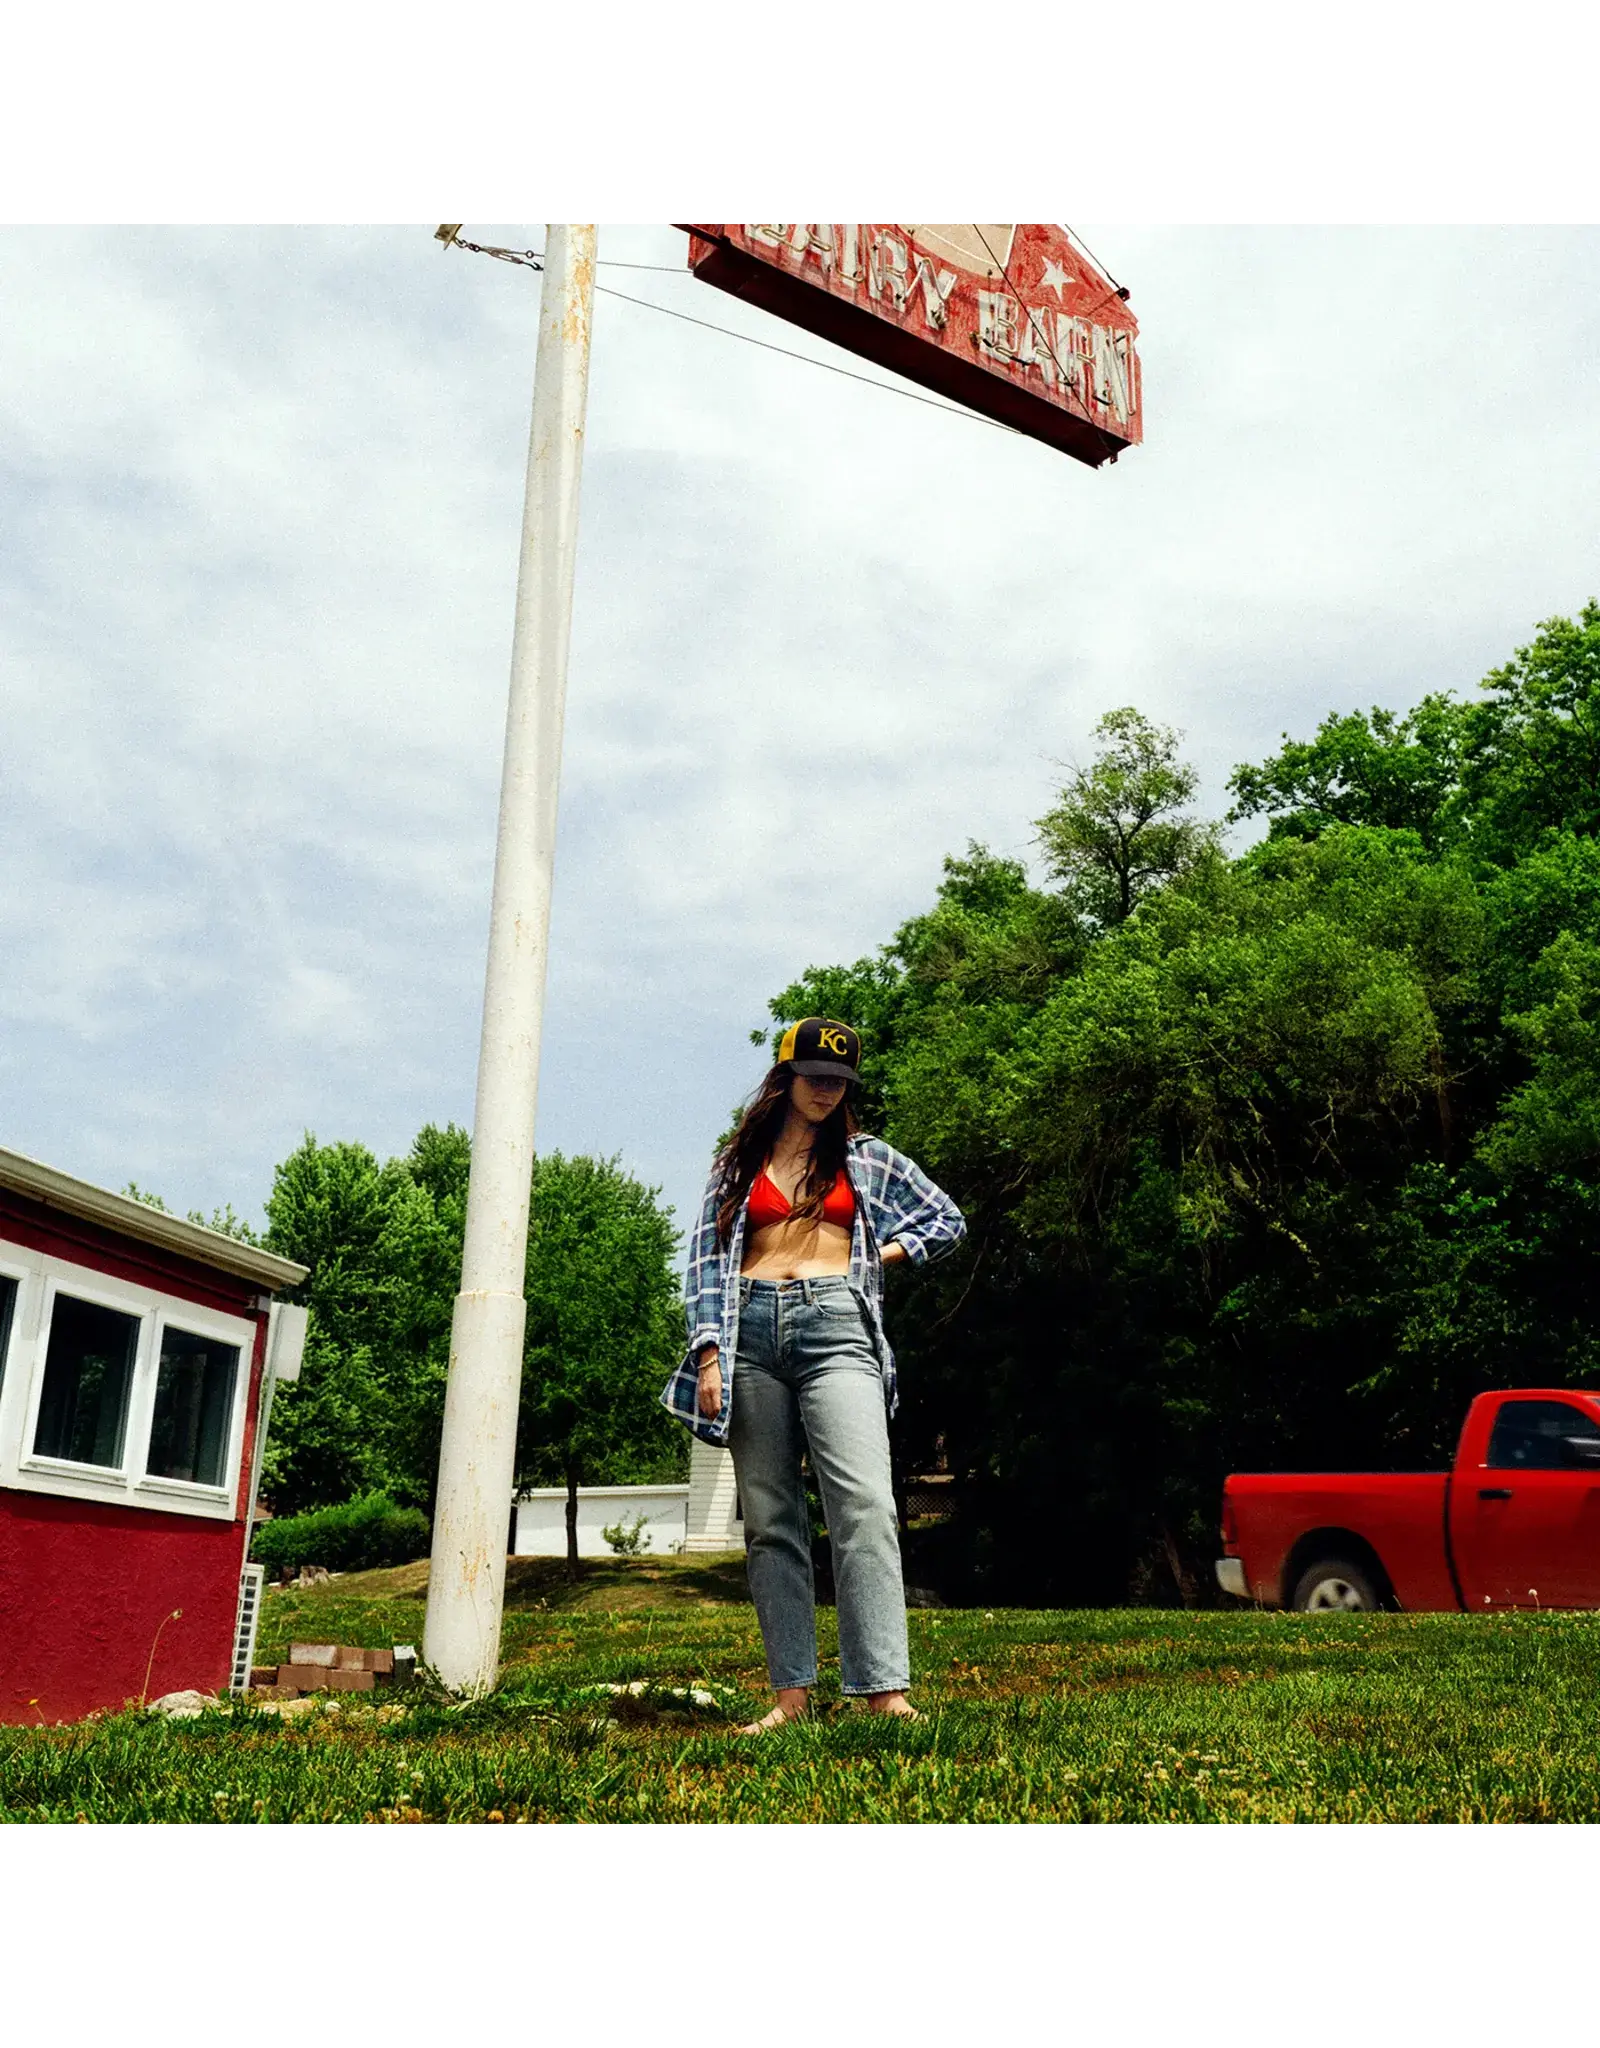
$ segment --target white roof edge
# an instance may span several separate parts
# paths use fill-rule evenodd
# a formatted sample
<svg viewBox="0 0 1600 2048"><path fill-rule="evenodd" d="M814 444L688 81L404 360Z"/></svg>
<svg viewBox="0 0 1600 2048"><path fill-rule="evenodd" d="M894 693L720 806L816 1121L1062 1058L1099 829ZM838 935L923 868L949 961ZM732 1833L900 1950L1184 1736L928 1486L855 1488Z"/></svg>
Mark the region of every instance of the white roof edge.
<svg viewBox="0 0 1600 2048"><path fill-rule="evenodd" d="M257 1283L274 1292L299 1284L310 1270L300 1264L156 1208L143 1201L99 1187L0 1146L0 1185L71 1214Z"/></svg>

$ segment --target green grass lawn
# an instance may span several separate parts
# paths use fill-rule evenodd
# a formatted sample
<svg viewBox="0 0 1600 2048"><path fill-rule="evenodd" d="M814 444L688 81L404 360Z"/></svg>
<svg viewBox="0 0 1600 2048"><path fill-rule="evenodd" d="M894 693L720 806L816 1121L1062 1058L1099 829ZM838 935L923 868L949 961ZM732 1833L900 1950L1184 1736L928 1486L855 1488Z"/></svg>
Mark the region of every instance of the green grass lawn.
<svg viewBox="0 0 1600 2048"><path fill-rule="evenodd" d="M1600 1819L1600 1615L1290 1617L1263 1613L919 1611L910 1617L922 1723L892 1724L840 1702L827 1673L811 1723L752 1740L731 1733L729 1718L764 1703L760 1642L738 1561L595 1563L575 1588L542 1560L514 1564L505 1627L505 1683L492 1699L468 1706L346 1704L285 1719L249 1710L172 1723L129 1712L69 1729L0 1729L0 1821L67 1821L1581 1821ZM377 1645L421 1640L423 1567L349 1576L315 1592L269 1594L259 1657L274 1662L293 1637ZM685 1710L660 1694L620 1698L587 1688L634 1681L710 1687L728 1708Z"/></svg>

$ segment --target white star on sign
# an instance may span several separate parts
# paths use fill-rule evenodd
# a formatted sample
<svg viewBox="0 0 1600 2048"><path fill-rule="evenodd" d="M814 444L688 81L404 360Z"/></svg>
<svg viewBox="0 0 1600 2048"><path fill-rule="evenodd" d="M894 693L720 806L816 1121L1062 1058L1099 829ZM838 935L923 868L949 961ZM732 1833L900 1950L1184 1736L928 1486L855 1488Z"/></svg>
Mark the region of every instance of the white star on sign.
<svg viewBox="0 0 1600 2048"><path fill-rule="evenodd" d="M1049 288L1055 290L1060 304L1064 287L1074 282L1073 278L1055 258L1049 258L1046 262L1040 286L1041 290Z"/></svg>

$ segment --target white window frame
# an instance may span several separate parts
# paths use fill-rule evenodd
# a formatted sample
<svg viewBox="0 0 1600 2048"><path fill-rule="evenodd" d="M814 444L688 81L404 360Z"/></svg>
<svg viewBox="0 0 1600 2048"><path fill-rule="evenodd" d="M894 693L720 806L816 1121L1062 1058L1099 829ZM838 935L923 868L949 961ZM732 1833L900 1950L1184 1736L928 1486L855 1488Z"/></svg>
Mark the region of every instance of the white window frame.
<svg viewBox="0 0 1600 2048"><path fill-rule="evenodd" d="M0 1393L0 1487L221 1520L237 1519L244 1430L258 1328L254 1319L231 1315L83 1266L6 1242L0 1243L0 1276L19 1281ZM63 1293L136 1318L140 1323L129 1387L122 1465L112 1470L33 1453L55 1300ZM226 1438L225 1485L215 1486L150 1474L146 1471L163 1334L170 1327L239 1350Z"/></svg>
<svg viewBox="0 0 1600 2048"><path fill-rule="evenodd" d="M21 1373L19 1362L23 1334L33 1302L32 1285L35 1275L34 1265L25 1251L7 1242L0 1242L0 1280L9 1279L18 1283L4 1355L0 1355L0 1464L9 1438L7 1419L19 1400L18 1383Z"/></svg>

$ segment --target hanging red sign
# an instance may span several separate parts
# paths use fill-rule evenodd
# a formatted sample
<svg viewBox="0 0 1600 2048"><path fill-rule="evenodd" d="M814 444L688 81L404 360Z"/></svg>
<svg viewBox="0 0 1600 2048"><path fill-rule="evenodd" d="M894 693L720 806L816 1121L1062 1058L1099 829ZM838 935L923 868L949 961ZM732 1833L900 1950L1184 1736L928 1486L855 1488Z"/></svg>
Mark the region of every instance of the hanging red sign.
<svg viewBox="0 0 1600 2048"><path fill-rule="evenodd" d="M1142 393L1136 327L1124 290L1110 283L1060 225L684 224L690 234L689 262L694 275L967 407L1097 466L1142 440Z"/></svg>

